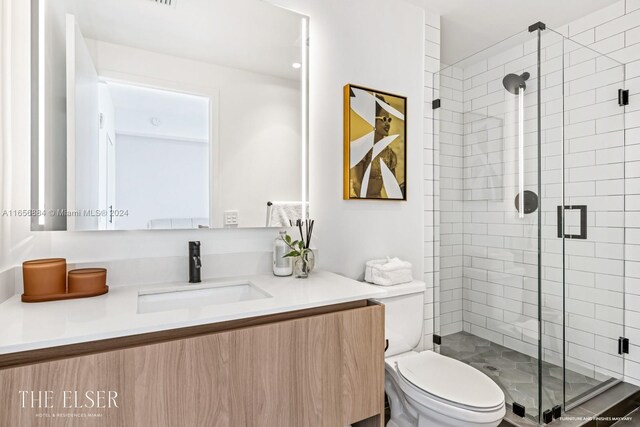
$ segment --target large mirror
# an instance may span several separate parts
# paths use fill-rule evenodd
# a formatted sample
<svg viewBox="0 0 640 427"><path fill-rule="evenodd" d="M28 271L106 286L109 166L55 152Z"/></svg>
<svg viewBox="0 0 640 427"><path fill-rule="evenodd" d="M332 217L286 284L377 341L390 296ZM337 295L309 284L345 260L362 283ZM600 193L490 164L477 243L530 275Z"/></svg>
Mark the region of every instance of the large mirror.
<svg viewBox="0 0 640 427"><path fill-rule="evenodd" d="M308 217L307 188L307 140L308 18L260 0L32 0L33 19L32 74L32 132L31 193L33 230L117 230L270 227L289 226L289 220Z"/></svg>

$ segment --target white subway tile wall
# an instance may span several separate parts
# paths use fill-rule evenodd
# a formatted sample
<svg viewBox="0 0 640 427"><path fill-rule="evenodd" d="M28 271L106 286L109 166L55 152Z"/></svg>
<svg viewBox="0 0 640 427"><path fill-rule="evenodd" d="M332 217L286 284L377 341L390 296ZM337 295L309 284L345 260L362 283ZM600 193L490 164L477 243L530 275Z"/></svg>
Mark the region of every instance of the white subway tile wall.
<svg viewBox="0 0 640 427"><path fill-rule="evenodd" d="M438 143L438 131L433 127L439 125L433 119L432 101L438 97L437 85L434 85L434 76L440 68L440 16L425 11L425 59L424 63L425 77L424 133L423 138L424 192L424 213L425 217L424 244L424 280L426 284L424 312L423 338L421 345L423 349L432 349L434 328L439 314L439 305L433 301L439 297L439 289L433 290L439 283L439 253L440 249L439 236L439 223L440 219L439 204L439 179L438 160L439 156Z"/></svg>
<svg viewBox="0 0 640 427"><path fill-rule="evenodd" d="M434 168L440 201L440 278L436 277L436 330L445 335L464 330L537 358L538 316L538 212L519 219L514 200L519 191L517 97L504 90L501 79L508 73L530 72L525 98L524 189L537 192L538 147L536 87L541 86L541 171L542 325L544 360L560 364L562 356L562 312L564 291L567 368L598 378L614 376L640 385L640 173L640 3L636 0L623 0L568 25L560 30L588 48L551 31L543 31L540 79L536 72L536 37L477 62L444 69L438 83L443 107L436 111L436 141L439 145L440 173ZM587 240L566 240L564 260L562 242L557 236L557 207L561 205L564 191L566 205L587 205ZM567 210L565 233L580 234L579 214ZM617 93L625 79L632 98L626 111L617 104ZM631 350L625 361L617 355L617 337L624 335L631 339ZM614 61L599 54L592 49L608 54ZM437 143L433 162L438 163Z"/></svg>
<svg viewBox="0 0 640 427"><path fill-rule="evenodd" d="M572 38L594 49L606 49L609 57L625 64L624 70L605 58L596 58L594 78L601 81L590 88L585 78L577 78L569 88L571 102L569 119L577 126L595 123L595 129L579 137L569 138L567 150L571 153L582 151L595 151L595 162L581 167L576 166L569 174L569 183L596 181L595 193L572 194L571 203L594 204L589 227L594 237L587 240L596 243L589 253L572 253L567 255L570 271L580 272L584 279L577 274L567 275L568 296L581 301L581 312L569 313L567 321L568 355L587 365L594 364L604 373L611 372L617 376L623 371L625 381L640 385L640 260L640 180L640 165L639 161L640 147L640 0L621 0L603 10L569 24L568 31ZM615 98L622 78L626 79L625 86L632 94L624 115ZM631 349L624 362L617 356L617 337L623 335L631 339ZM584 48L575 50L575 57L581 57L593 68L593 55ZM578 330L589 340L580 340Z"/></svg>
<svg viewBox="0 0 640 427"><path fill-rule="evenodd" d="M463 213L462 193L463 189L463 139L464 135L463 96L463 74L461 68L449 67L439 72L441 107L433 111L439 125L440 207L441 211L440 222L440 280L439 284L440 312L438 329L440 336L462 331L462 287Z"/></svg>

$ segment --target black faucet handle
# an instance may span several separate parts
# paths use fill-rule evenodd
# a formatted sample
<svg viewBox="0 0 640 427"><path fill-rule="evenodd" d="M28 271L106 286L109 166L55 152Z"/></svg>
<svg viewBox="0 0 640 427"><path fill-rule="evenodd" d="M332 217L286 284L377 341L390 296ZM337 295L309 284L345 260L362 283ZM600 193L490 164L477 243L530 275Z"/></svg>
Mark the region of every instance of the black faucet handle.
<svg viewBox="0 0 640 427"><path fill-rule="evenodd" d="M200 251L200 247L201 245L199 241L189 241L189 283L201 283L201 271L202 265Z"/></svg>

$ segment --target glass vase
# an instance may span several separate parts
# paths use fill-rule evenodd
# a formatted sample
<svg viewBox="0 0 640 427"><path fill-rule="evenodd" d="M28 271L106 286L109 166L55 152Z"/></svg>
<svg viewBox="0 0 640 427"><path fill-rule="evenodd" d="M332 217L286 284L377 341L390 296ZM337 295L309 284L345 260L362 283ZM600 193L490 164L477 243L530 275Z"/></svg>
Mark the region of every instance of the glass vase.
<svg viewBox="0 0 640 427"><path fill-rule="evenodd" d="M307 278L313 269L315 265L315 256L312 250L308 249L301 256L296 258L294 262L294 276L297 278Z"/></svg>

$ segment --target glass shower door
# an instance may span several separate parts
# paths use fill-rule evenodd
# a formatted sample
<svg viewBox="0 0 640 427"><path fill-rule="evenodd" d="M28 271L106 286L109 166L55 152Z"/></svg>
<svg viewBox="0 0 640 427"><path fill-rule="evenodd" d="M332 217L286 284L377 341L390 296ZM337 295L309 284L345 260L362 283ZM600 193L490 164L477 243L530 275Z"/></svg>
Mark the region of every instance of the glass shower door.
<svg viewBox="0 0 640 427"><path fill-rule="evenodd" d="M540 81L538 106L540 114L539 150L541 231L540 238L540 263L541 279L539 285L540 355L539 359L540 405L538 419L543 422L545 412L563 405L565 388L564 377L564 291L563 238L557 236L556 222L557 218L556 207L562 205L564 172L563 157L563 138L564 132L563 111L564 99L563 76L563 36L548 29L538 30L540 59L539 64L541 77Z"/></svg>
<svg viewBox="0 0 640 427"><path fill-rule="evenodd" d="M557 236L562 236L564 266L564 403L566 408L571 408L623 379L623 355L618 353L618 339L624 336L625 168L625 108L619 101L619 91L625 88L625 65L565 37L563 41L563 81L564 97L563 202L556 206Z"/></svg>
<svg viewBox="0 0 640 427"><path fill-rule="evenodd" d="M542 213L540 318L541 324L540 393L540 417L558 405L567 411L621 380L623 375L623 358L618 353L618 338L624 335L624 107L618 104L618 90L624 86L624 69L623 65L550 29L540 31L541 55L540 117L541 205Z"/></svg>
<svg viewBox="0 0 640 427"><path fill-rule="evenodd" d="M503 389L509 409L537 420L540 409L539 363L540 357L539 324L539 249L540 217L537 208L539 190L538 119L538 57L537 34L524 31L515 36L440 71L435 77L436 98L440 98L440 107L434 110L434 128L438 134L434 159L439 166L434 194L440 196L440 223L436 225L436 254L440 254L439 276L435 284L435 312L434 333L441 338L436 351L467 363L485 373Z"/></svg>
<svg viewBox="0 0 640 427"><path fill-rule="evenodd" d="M623 65L550 29L536 30L539 80L537 90L537 102L530 105L537 110L537 144L539 215L538 289L539 349L538 365L539 419L540 423L559 407L568 410L621 380L623 373L623 358L618 353L618 338L624 335L624 107L618 104L618 91L624 85L624 69Z"/></svg>

